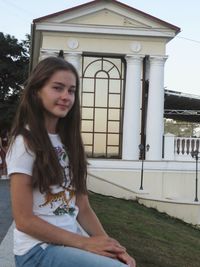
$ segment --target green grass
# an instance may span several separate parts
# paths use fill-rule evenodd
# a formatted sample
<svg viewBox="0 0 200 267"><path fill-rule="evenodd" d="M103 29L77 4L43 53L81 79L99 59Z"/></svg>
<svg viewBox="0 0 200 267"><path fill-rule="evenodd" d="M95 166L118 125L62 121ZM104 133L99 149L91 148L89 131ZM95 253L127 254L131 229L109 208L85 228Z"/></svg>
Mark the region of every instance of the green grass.
<svg viewBox="0 0 200 267"><path fill-rule="evenodd" d="M124 200L92 193L90 193L90 203L103 225L109 235L117 239L120 243L126 247L128 252L136 259L137 267L200 267L200 230L197 229L177 219L172 218L165 214L157 212L156 210L147 208L138 204L137 202Z"/></svg>

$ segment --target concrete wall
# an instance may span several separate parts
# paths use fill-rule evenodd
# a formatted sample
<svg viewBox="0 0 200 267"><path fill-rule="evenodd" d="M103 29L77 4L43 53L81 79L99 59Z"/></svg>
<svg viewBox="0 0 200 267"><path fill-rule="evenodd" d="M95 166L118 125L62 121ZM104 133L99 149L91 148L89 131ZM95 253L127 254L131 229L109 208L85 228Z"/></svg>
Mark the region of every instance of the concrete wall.
<svg viewBox="0 0 200 267"><path fill-rule="evenodd" d="M178 218L182 220L187 223L195 225L199 227L200 227L200 203L189 203L182 201L183 202L177 201L169 201L158 199L152 199L140 197L138 197L138 202L141 204L145 205L146 207L153 208L157 209L160 212L164 212L173 217Z"/></svg>
<svg viewBox="0 0 200 267"><path fill-rule="evenodd" d="M149 196L156 198L171 199L193 201L195 197L195 163L191 162L150 162L144 161L143 185L144 193L148 193ZM88 180L88 184L89 188L98 193L113 195L117 197L134 198L139 191L141 179L141 162L137 161L127 161L117 160L113 161L97 160L90 160ZM198 197L200 200L200 182L198 185Z"/></svg>
<svg viewBox="0 0 200 267"><path fill-rule="evenodd" d="M136 200L141 204L156 209L160 212L164 212L173 217L178 218L186 222L200 227L200 201L195 202L195 180L196 176L194 168L195 166L194 162L179 162L159 161L152 162L144 161L143 190L140 190L141 174L141 162L137 161L107 160L90 160L90 163L88 175L88 188L94 192L115 197ZM198 199L200 200L200 182L198 188Z"/></svg>

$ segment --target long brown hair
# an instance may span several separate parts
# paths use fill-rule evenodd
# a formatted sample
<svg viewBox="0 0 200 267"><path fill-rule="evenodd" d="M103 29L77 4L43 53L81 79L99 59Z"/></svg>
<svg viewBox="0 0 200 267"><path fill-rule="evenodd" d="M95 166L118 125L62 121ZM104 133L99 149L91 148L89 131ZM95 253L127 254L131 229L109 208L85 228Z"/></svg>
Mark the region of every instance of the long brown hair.
<svg viewBox="0 0 200 267"><path fill-rule="evenodd" d="M41 192L48 192L50 185L63 183L63 173L57 157L45 127L44 118L44 111L42 103L37 93L44 86L54 73L60 70L65 70L70 71L75 75L76 79L75 101L69 113L64 118L60 118L57 125L57 132L60 137L63 144L66 148L69 158L71 183L75 188L78 193L87 193L86 185L87 165L85 153L80 131L80 113L79 90L80 85L78 73L77 72L73 65L61 58L49 57L37 63L38 64L31 74L25 85L14 123L11 133L11 144L18 135L22 135L27 146L35 155L35 159L33 167L32 187L38 187Z"/></svg>

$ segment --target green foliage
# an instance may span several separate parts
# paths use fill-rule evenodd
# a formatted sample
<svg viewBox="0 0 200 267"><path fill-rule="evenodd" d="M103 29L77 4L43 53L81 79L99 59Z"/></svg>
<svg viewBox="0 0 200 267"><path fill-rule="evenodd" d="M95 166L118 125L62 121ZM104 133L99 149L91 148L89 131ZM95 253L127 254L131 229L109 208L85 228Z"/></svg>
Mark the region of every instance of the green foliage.
<svg viewBox="0 0 200 267"><path fill-rule="evenodd" d="M165 133L170 133L176 135L174 136L185 137L190 137L195 136L200 126L200 124L189 122L178 121L170 119L166 119L164 120L165 126Z"/></svg>
<svg viewBox="0 0 200 267"><path fill-rule="evenodd" d="M23 85L24 81L27 79L28 73L29 57L30 37L28 34L25 41L20 42L14 37L9 35L5 35L0 31L0 131L4 131L10 128L11 123L16 110L16 108Z"/></svg>

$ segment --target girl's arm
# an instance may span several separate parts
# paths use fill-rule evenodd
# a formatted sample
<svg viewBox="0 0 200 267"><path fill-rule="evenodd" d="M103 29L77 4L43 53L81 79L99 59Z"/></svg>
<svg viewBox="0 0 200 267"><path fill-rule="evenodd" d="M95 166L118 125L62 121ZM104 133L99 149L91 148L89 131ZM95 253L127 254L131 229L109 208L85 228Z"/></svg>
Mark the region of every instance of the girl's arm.
<svg viewBox="0 0 200 267"><path fill-rule="evenodd" d="M85 237L80 237L77 235L59 228L41 219L37 216L33 214L33 195L31 183L31 176L24 174L19 173L15 173L10 175L11 179L11 197L13 214L15 221L17 229L42 241L49 243L72 246L76 245L77 247L82 248L84 241Z"/></svg>
<svg viewBox="0 0 200 267"><path fill-rule="evenodd" d="M79 208L79 211L77 219L80 224L87 233L91 236L108 236L99 220L91 207L89 202L88 197L86 194L78 194L76 197L76 204Z"/></svg>
<svg viewBox="0 0 200 267"><path fill-rule="evenodd" d="M75 247L81 249L89 251L106 256L113 257L113 254L119 253L125 251L118 244L116 241L110 238L105 235L95 239L93 239L86 237L64 230L45 221L33 214L33 193L31 183L31 176L24 174L19 173L15 173L10 175L11 179L11 195L13 214L15 221L17 229L44 242L67 246ZM95 243L95 249L93 248Z"/></svg>
<svg viewBox="0 0 200 267"><path fill-rule="evenodd" d="M79 214L77 219L80 224L88 234L94 238L100 236L106 237L108 236L103 228L103 227L100 222L96 215L92 209L89 203L88 197L87 195L79 194L76 199L76 203L79 208ZM136 267L136 264L134 259L128 255L125 250L121 253L114 253L116 254L113 256L117 258L131 267ZM95 249L95 243L93 247L92 249ZM118 244L120 247L120 244L115 240Z"/></svg>

